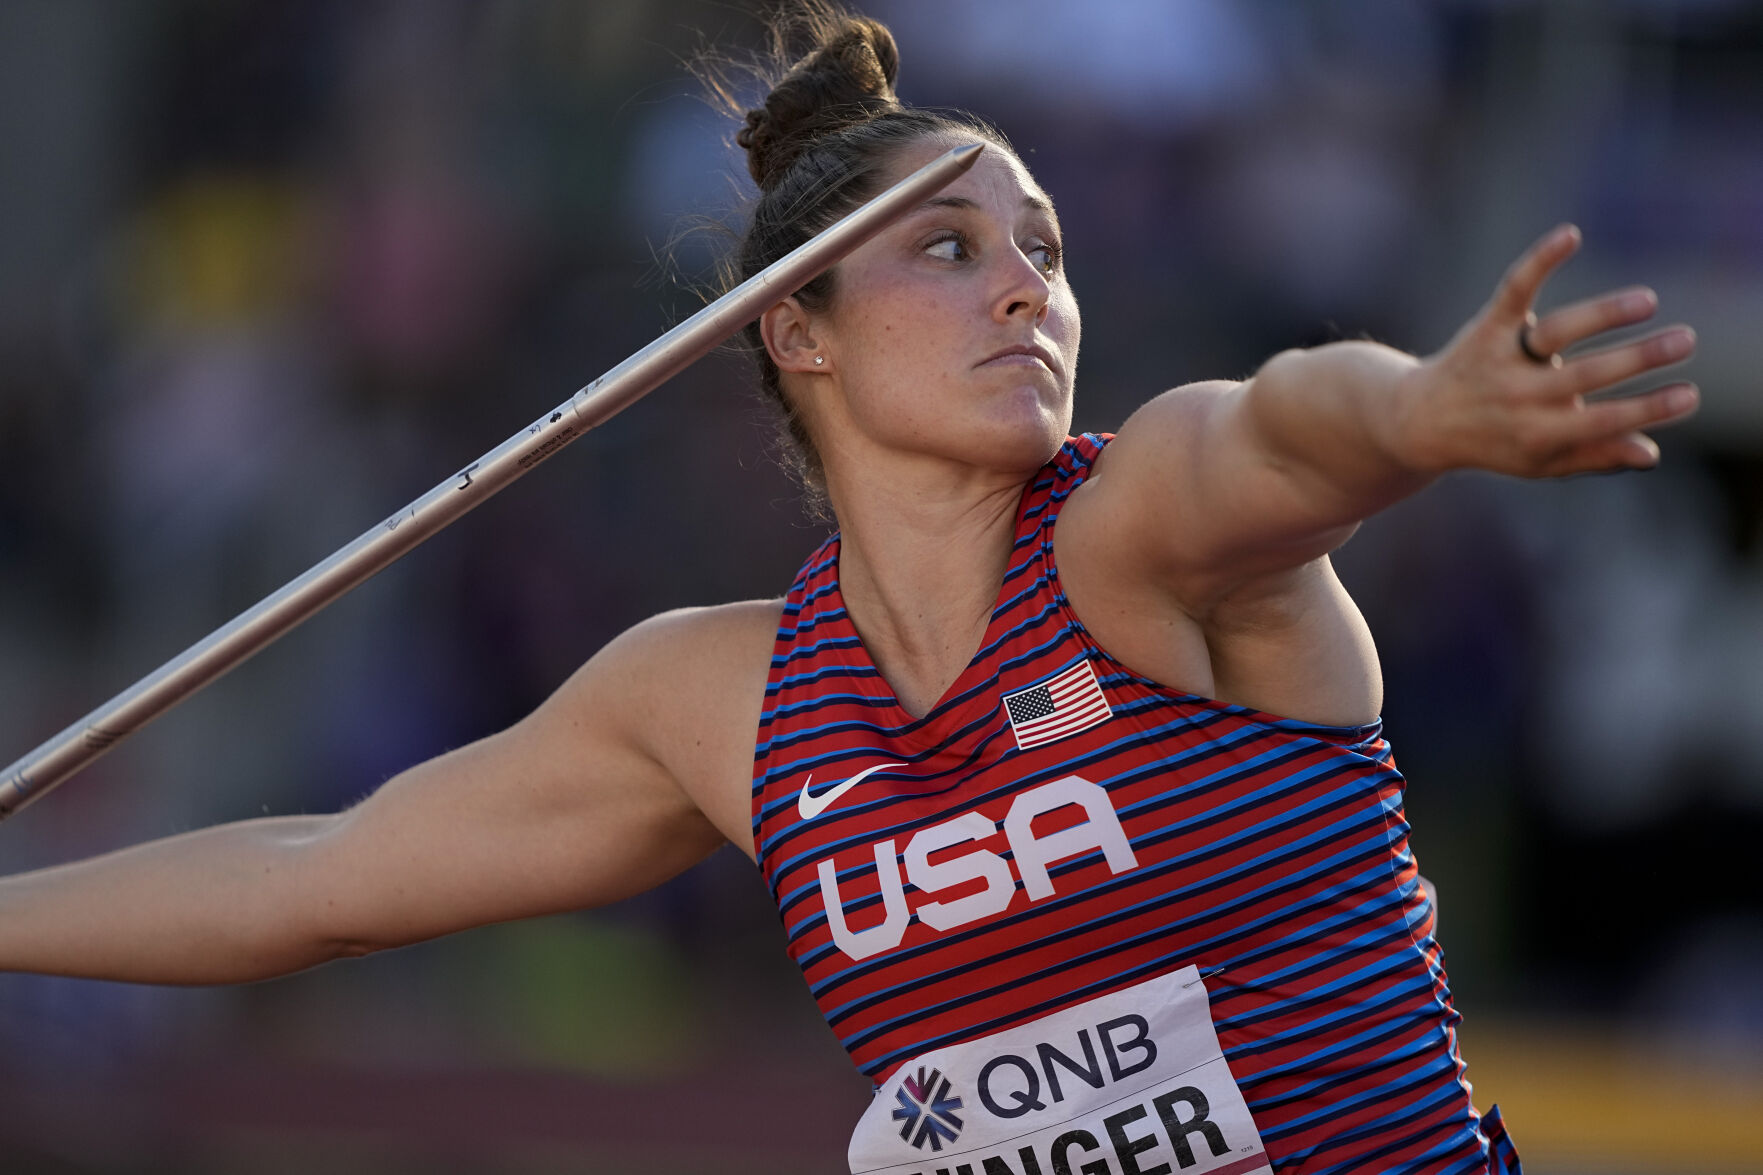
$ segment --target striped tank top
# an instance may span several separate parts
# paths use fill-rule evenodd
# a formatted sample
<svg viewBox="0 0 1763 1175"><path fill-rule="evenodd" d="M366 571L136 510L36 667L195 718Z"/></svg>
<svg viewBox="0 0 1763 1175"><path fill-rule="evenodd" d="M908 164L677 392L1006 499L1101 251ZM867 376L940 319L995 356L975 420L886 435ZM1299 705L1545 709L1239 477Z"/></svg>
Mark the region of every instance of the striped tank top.
<svg viewBox="0 0 1763 1175"><path fill-rule="evenodd" d="M1277 1171L1517 1171L1496 1111L1478 1116L1457 1050L1455 1013L1403 817L1403 782L1380 726L1336 727L1295 720L1166 688L1113 659L1087 632L1060 588L1053 539L1061 503L1082 483L1109 437L1072 438L1023 490L1009 563L980 649L933 710L916 720L903 711L865 649L841 601L836 533L814 553L792 583L776 639L756 746L752 811L758 861L781 914L789 947L824 1015L860 1070L878 1083L919 1054L1010 1028L1192 964L1204 978L1217 1039Z"/></svg>

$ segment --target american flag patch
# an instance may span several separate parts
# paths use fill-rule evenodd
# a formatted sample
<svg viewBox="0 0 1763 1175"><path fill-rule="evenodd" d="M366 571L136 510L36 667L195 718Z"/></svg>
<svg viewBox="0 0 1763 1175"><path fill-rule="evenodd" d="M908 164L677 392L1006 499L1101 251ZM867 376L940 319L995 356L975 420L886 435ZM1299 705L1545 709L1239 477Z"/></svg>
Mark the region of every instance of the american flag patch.
<svg viewBox="0 0 1763 1175"><path fill-rule="evenodd" d="M1106 721L1112 714L1090 663L1086 660L1050 679L1027 689L1007 695L1002 698L1019 749L1024 750L1065 737Z"/></svg>

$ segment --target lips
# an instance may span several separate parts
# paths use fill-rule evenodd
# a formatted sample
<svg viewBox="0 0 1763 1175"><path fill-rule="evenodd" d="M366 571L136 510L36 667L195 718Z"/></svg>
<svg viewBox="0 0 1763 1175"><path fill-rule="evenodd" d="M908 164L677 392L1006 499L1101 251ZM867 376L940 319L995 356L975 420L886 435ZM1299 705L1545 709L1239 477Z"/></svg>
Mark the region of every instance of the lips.
<svg viewBox="0 0 1763 1175"><path fill-rule="evenodd" d="M1044 347L1034 344L1017 344L999 350L980 362L977 366L1018 363L1027 364L1038 362L1054 373L1059 372L1059 366L1052 353Z"/></svg>

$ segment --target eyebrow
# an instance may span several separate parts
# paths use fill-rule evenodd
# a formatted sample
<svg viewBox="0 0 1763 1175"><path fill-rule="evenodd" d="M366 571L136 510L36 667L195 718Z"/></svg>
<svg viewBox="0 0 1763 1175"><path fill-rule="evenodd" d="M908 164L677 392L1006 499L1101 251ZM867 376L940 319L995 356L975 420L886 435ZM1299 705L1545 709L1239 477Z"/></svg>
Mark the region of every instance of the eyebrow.
<svg viewBox="0 0 1763 1175"><path fill-rule="evenodd" d="M936 196L925 201L920 208L945 207L960 209L974 209L978 207L977 203L969 198L954 196ZM1048 200L1033 196L1027 196L1022 202L1022 206L1047 213L1056 216L1055 210Z"/></svg>

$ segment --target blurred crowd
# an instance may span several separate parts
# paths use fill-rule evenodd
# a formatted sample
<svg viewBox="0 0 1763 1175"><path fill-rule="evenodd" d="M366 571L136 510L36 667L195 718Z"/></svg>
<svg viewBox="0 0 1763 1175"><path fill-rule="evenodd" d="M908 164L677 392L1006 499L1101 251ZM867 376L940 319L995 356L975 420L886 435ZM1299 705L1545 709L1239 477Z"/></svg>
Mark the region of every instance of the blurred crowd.
<svg viewBox="0 0 1763 1175"><path fill-rule="evenodd" d="M1369 523L1335 556L1385 662L1387 734L1405 771L1421 867L1438 884L1453 981L1469 1014L1590 1025L1749 1081L1763 1077L1763 761L1763 9L1742 0L1253 0L872 0L899 37L907 101L971 108L999 123L1058 204L1085 327L1076 428L1107 431L1164 386L1247 374L1275 350L1365 334L1422 353L1443 344L1525 244L1562 219L1583 227L1586 250L1546 291L1548 303L1640 281L1701 332L1702 414L1663 435L1658 471L1536 484L1459 473ZM730 132L682 64L699 48L756 45L749 5L705 0L307 0L255 3L14 0L0 9L0 758L33 746L546 411L696 306L747 188ZM337 809L409 764L514 721L615 632L664 607L779 594L823 531L799 511L741 361L731 354L702 363L2 828L0 870L12 872L232 818ZM760 884L729 852L663 890L613 911L493 931L260 988L186 993L0 975L0 1088L15 1092L52 1074L140 1073L169 1055L559 1068L628 1080L754 1047L817 1066L841 1064L791 974Z"/></svg>

